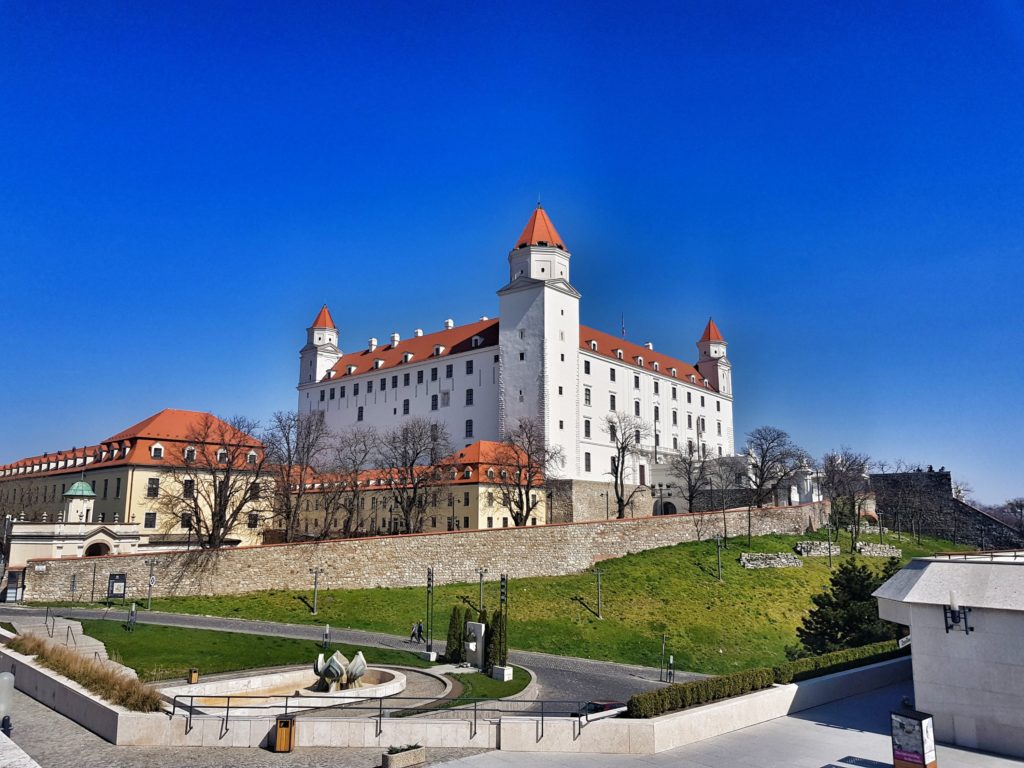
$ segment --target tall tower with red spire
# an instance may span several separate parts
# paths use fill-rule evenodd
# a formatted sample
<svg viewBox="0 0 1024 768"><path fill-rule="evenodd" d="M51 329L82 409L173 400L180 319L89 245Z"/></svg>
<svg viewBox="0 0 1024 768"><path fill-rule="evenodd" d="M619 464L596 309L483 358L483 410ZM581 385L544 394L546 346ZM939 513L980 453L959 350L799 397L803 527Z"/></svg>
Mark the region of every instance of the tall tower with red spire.
<svg viewBox="0 0 1024 768"><path fill-rule="evenodd" d="M300 366L299 385L320 381L343 354L338 347L338 330L332 318L326 303L318 313L312 324L307 330L307 343L300 351Z"/></svg>
<svg viewBox="0 0 1024 768"><path fill-rule="evenodd" d="M577 438L579 417L577 401L579 357L579 294L569 281L570 254L545 210L539 203L509 254L509 282L498 291L501 322L499 328L500 373L499 400L499 430L503 436L523 418L542 424L547 444L561 446L565 461L565 470L574 475L578 470L579 442Z"/></svg>
<svg viewBox="0 0 1024 768"><path fill-rule="evenodd" d="M732 397L731 382L731 364L726 355L727 343L712 318L710 318L700 339L697 343L699 354L699 360L696 367L703 377L707 379L712 386L722 394Z"/></svg>

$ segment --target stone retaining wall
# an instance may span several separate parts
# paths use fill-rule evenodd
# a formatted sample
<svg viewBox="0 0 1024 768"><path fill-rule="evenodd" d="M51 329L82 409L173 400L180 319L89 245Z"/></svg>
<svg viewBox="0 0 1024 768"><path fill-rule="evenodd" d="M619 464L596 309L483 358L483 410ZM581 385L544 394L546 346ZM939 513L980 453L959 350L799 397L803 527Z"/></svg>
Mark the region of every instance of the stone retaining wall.
<svg viewBox="0 0 1024 768"><path fill-rule="evenodd" d="M873 543L858 541L855 546L857 552L862 555L868 557L902 557L902 550L894 546L883 544Z"/></svg>
<svg viewBox="0 0 1024 768"><path fill-rule="evenodd" d="M783 552L781 553L741 553L740 562L743 568L751 569L802 567L803 564L799 557L791 553Z"/></svg>
<svg viewBox="0 0 1024 768"><path fill-rule="evenodd" d="M794 550L801 556L826 557L830 554L829 550L831 546L831 555L836 556L841 555L841 549L839 545L834 543L830 545L827 541L810 540L806 540L795 543Z"/></svg>
<svg viewBox="0 0 1024 768"><path fill-rule="evenodd" d="M74 576L78 600L105 599L109 574L127 574L126 599L145 599L150 568L144 561L155 557L153 596L233 594L274 589L311 589L310 567L321 566L326 569L319 582L322 588L362 588L416 586L424 583L426 568L433 565L438 583L476 582L478 568L488 568L487 579L496 580L502 572L513 578L562 575L583 571L598 561L696 539L697 527L689 514L518 528L433 533L203 551L199 550L122 555L76 559L30 561L26 570L25 600L33 601L69 600ZM803 506L754 510L753 535L803 533L808 524L808 510ZM708 514L701 531L704 539L721 532L722 514ZM746 509L727 513L729 531L746 530Z"/></svg>

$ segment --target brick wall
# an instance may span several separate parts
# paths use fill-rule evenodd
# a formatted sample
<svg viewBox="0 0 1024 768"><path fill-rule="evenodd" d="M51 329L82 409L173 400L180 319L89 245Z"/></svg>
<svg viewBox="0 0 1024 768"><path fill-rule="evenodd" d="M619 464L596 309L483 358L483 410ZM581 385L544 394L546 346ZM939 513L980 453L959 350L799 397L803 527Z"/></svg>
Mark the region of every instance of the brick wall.
<svg viewBox="0 0 1024 768"><path fill-rule="evenodd" d="M305 589L310 587L309 568L317 564L327 570L319 582L326 588L410 587L424 583L426 566L433 565L439 583L475 582L478 567L488 568L488 578L496 580L501 572L514 578L562 575L582 571L597 561L696 539L711 537L722 528L721 514L708 514L699 527L690 514L519 528L437 533L202 551L153 553L77 559L31 561L26 571L25 600L34 601L66 600L71 597L70 583L74 575L79 599L104 599L110 573L127 573L127 599L144 599L149 573L145 560L156 558L154 596L229 594L275 589ZM799 534L806 530L811 512L806 506L754 510L754 535L773 533ZM728 513L730 534L746 532L746 510Z"/></svg>

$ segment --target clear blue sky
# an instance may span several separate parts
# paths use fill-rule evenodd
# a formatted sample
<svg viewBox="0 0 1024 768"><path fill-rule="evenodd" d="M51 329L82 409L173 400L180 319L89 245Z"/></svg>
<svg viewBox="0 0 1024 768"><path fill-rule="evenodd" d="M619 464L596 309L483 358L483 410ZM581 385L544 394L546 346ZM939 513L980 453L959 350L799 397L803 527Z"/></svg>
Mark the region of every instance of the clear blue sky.
<svg viewBox="0 0 1024 768"><path fill-rule="evenodd" d="M705 319L713 314L731 345L737 401L737 439L759 424L780 425L816 455L843 444L872 454L952 467L988 503L1024 493L1021 470L1024 247L1024 9L1020 2L606 4L260 3L7 3L0 14L0 462L99 440L165 406L264 417L294 406L298 350L317 309L327 301L341 330L342 347L498 312L495 291L507 277L506 255L540 195L573 255L573 282L583 294L582 322L616 333L623 313L630 338L692 360Z"/></svg>

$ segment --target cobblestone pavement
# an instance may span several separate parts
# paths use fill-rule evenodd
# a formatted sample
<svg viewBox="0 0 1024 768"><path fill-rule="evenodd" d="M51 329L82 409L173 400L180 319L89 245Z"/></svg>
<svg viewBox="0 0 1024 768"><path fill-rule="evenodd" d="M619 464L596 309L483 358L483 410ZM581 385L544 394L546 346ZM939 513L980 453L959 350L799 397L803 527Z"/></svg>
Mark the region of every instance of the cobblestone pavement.
<svg viewBox="0 0 1024 768"><path fill-rule="evenodd" d="M659 687L659 670L654 668L523 651L511 651L509 657L512 663L530 669L536 676L538 688L535 698L572 701L587 701L595 699L625 700L634 693ZM156 612L148 613L139 611L138 622L175 626L277 636L318 641L322 635L322 626L303 625ZM406 638L381 633L331 627L332 640L368 647L380 647L416 651L425 648L422 644L410 643ZM59 609L60 616L125 621L128 613L119 609L101 610ZM43 615L43 609L20 608L0 608L0 620L27 614ZM694 673L675 671L676 683L702 676ZM444 652L444 641L434 643L434 650Z"/></svg>
<svg viewBox="0 0 1024 768"><path fill-rule="evenodd" d="M14 731L11 738L43 768L188 768L232 768L239 765L248 768L369 768L381 765L381 749L311 748L298 748L291 753L278 754L259 749L183 747L116 747L20 692L15 692L13 713ZM435 765L459 758L479 754L485 750L432 748L428 750L428 764Z"/></svg>

